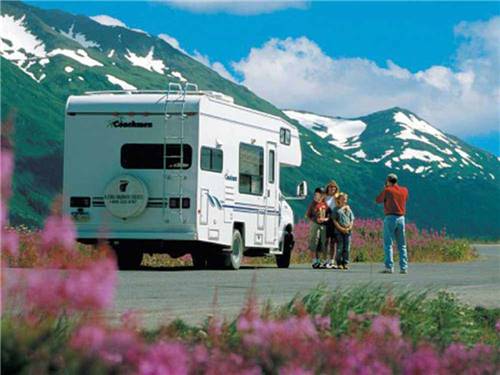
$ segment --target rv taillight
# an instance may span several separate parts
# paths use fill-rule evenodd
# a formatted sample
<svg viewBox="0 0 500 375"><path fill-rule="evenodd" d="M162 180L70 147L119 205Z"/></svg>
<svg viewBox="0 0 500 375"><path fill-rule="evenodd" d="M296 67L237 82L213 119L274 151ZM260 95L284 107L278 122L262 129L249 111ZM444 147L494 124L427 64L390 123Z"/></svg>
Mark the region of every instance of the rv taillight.
<svg viewBox="0 0 500 375"><path fill-rule="evenodd" d="M169 207L172 208L179 208L180 203L180 199L178 198L170 198L169 201Z"/></svg>
<svg viewBox="0 0 500 375"><path fill-rule="evenodd" d="M182 208L186 209L189 208L190 208L190 199L188 198L182 198Z"/></svg>
<svg viewBox="0 0 500 375"><path fill-rule="evenodd" d="M84 207L90 207L91 200L90 197L70 197L70 207L75 207L79 208Z"/></svg>

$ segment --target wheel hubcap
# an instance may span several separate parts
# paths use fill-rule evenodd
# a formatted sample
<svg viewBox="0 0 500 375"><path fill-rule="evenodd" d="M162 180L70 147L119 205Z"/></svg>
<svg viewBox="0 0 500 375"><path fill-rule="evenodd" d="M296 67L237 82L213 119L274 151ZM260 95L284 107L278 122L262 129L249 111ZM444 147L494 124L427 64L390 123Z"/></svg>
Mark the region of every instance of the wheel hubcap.
<svg viewBox="0 0 500 375"><path fill-rule="evenodd" d="M233 241L233 247L231 256L232 256L234 261L238 263L241 257L241 241L237 239Z"/></svg>

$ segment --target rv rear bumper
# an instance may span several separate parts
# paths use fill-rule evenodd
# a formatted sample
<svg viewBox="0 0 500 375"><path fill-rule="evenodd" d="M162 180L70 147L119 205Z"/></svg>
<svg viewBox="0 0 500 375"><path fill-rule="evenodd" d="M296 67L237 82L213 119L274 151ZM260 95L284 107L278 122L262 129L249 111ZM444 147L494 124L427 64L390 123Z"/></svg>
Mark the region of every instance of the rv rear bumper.
<svg viewBox="0 0 500 375"><path fill-rule="evenodd" d="M104 232L86 231L78 230L78 240L84 240L81 242L89 242L87 240L102 240L115 239L138 240L177 240L181 241L198 240L196 231L168 232L150 232L146 231L136 232L128 232L114 231L103 233Z"/></svg>

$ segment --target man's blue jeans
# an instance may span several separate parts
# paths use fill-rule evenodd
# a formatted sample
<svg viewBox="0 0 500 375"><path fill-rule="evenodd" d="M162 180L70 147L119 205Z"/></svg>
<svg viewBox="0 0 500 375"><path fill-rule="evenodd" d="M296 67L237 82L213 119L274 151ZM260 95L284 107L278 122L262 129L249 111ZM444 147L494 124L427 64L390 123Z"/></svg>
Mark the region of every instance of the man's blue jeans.
<svg viewBox="0 0 500 375"><path fill-rule="evenodd" d="M405 216L387 215L384 220L384 241L385 267L388 269L393 269L394 265L393 258L393 252L392 245L394 240L396 241L398 249L400 269L405 271L408 267L408 262L405 233Z"/></svg>

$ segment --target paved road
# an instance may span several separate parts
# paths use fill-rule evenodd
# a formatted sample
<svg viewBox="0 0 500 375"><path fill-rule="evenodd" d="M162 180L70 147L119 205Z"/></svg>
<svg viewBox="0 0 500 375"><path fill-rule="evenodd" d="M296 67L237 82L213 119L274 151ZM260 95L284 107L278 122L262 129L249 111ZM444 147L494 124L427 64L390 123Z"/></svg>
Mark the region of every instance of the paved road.
<svg viewBox="0 0 500 375"><path fill-rule="evenodd" d="M233 317L242 307L252 282L252 278L256 276L256 292L261 303L268 299L276 304L286 303L298 293L303 293L322 283L334 288L370 283L383 284L389 288L414 289L432 288L437 289L445 288L457 294L464 302L491 307L500 307L500 245L477 245L481 257L477 261L464 263L412 264L408 276L397 273L391 275L379 274L381 264L354 264L350 271L322 270L312 270L309 265L297 265L287 269L278 269L272 266L258 267L245 267L237 271L193 270L189 268L174 268L159 270L135 271L120 271L119 276L119 283L113 315L132 309L141 312L144 324L151 327L178 317L190 323L200 323L210 314L214 312L214 295L217 295L216 313L220 316Z"/></svg>

